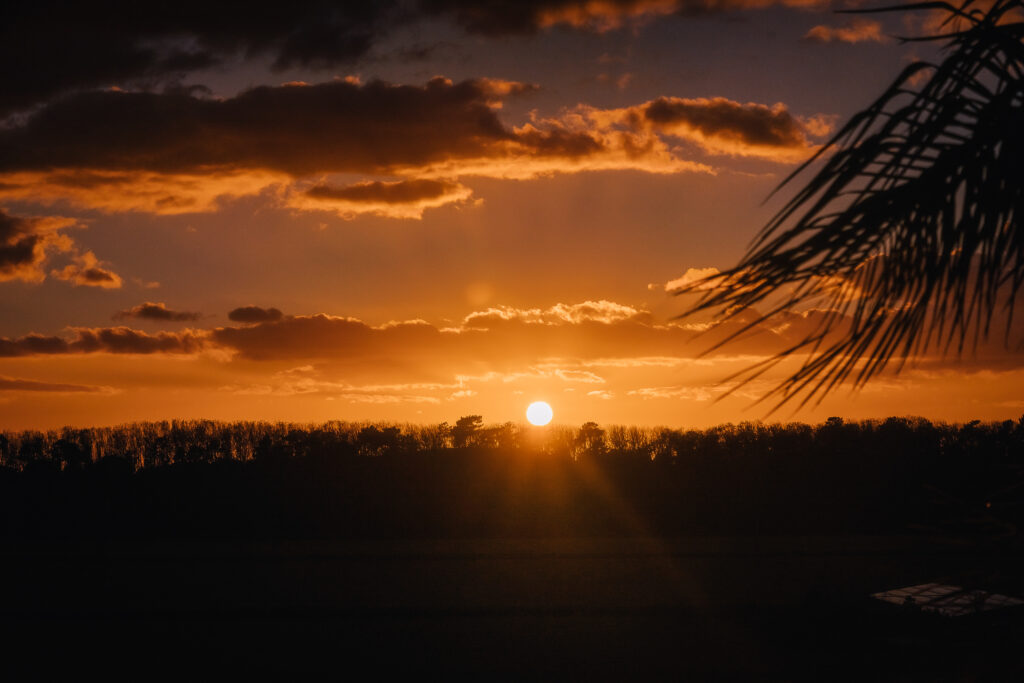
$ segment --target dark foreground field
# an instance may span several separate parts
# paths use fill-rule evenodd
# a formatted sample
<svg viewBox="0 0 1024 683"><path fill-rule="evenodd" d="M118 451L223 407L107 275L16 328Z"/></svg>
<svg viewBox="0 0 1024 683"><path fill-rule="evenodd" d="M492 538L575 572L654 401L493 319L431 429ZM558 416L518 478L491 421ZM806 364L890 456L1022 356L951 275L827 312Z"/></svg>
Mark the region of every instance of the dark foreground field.
<svg viewBox="0 0 1024 683"><path fill-rule="evenodd" d="M356 443L300 452L272 449L246 461L200 457L147 467L115 455L77 463L42 457L0 470L1 551L0 672L8 679L53 677L84 671L137 678L381 678L393 673L429 677L456 671L496 678L744 680L953 681L1021 680L1024 621L1018 607L952 618L872 600L872 593L931 581L1024 596L1024 556L1016 539L1020 473L1019 426L1011 423L1002 438L976 439L974 450L903 434L905 447L898 455L830 440L740 451L723 444L721 453L628 453L604 447L573 453L473 446L366 453Z"/></svg>
<svg viewBox="0 0 1024 683"><path fill-rule="evenodd" d="M513 677L635 680L636 676L696 680L1016 680L1021 673L1022 620L1011 613L952 619L915 614L868 601L869 592L949 576L977 576L995 561L966 547L931 539L888 537L807 538L565 539L271 543L176 543L134 547L49 545L7 550L2 556L5 591L2 619L5 670L45 678L57 673L88 670L141 677L351 678L366 666L373 678L395 673L421 675L457 671Z"/></svg>

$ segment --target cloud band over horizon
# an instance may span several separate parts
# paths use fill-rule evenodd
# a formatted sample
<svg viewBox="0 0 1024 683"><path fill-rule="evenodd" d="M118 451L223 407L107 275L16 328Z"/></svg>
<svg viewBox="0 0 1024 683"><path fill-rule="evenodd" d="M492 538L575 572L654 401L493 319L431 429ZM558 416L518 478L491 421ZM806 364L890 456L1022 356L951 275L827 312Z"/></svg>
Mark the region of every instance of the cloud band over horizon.
<svg viewBox="0 0 1024 683"><path fill-rule="evenodd" d="M333 211L345 217L368 213L398 218L420 218L425 209L464 202L473 192L457 179L471 177L523 179L552 174L602 170L632 170L661 174L688 172L714 173L707 160L680 156L666 138L689 140L706 154L761 158L792 164L815 151L811 138L829 132L820 115L800 121L782 105L741 104L722 98L684 100L664 97L627 110L602 110L582 105L548 117L535 116L521 126L508 125L499 116L502 99L527 95L536 86L487 78L455 82L437 77L422 86L348 80L251 88L231 98L210 98L191 91L151 92L104 91L75 94L38 110L17 125L0 130L0 198L43 203L62 201L108 211L138 211L167 214L214 210L220 198L255 194L276 186L280 203L296 209ZM338 184L328 178L340 175L363 176L357 183Z"/></svg>

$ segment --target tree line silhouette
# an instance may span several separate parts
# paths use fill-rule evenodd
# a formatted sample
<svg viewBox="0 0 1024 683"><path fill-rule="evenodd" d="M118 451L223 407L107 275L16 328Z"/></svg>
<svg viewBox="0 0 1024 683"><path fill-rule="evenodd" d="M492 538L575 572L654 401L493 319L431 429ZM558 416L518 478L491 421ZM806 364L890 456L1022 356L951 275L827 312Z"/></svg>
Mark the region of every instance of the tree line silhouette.
<svg viewBox="0 0 1024 683"><path fill-rule="evenodd" d="M540 429L511 422L485 425L481 415L468 415L450 424L399 424L332 421L319 424L198 420L182 420L136 423L112 427L72 428L0 432L0 467L12 470L77 470L114 458L131 470L179 464L327 455L370 456L428 453L457 449L488 451L532 451L576 460L582 457L635 458L673 465L692 457L743 458L750 464L759 457L813 455L844 460L853 454L884 453L886 458L900 459L927 453L937 462L949 458L980 458L1024 452L1024 419L987 423L976 420L963 424L932 422L923 418L890 417L884 420L847 421L835 416L820 424L747 422L720 425L703 430L614 425L604 428L592 421L577 428L555 425Z"/></svg>
<svg viewBox="0 0 1024 683"><path fill-rule="evenodd" d="M390 537L818 533L903 533L923 528L954 534L972 525L992 536L1015 531L1024 481L1024 420L987 423L945 424L911 417L850 422L834 417L819 425L746 422L697 430L597 425L537 428L511 423L488 425L476 414L448 423L428 425L340 422L307 425L259 422L174 421L130 424L119 427L0 433L0 534L10 538L69 537L323 537L378 536Z"/></svg>

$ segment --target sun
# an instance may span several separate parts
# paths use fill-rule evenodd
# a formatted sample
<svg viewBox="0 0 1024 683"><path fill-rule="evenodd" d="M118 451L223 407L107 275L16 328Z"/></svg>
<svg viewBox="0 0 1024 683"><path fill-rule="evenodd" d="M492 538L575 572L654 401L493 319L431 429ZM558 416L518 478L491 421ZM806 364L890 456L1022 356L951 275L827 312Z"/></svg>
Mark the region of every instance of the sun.
<svg viewBox="0 0 1024 683"><path fill-rule="evenodd" d="M529 405L526 411L527 420L532 424L536 426L542 426L548 424L551 420L553 416L553 412L551 406L547 403L543 401L537 401Z"/></svg>

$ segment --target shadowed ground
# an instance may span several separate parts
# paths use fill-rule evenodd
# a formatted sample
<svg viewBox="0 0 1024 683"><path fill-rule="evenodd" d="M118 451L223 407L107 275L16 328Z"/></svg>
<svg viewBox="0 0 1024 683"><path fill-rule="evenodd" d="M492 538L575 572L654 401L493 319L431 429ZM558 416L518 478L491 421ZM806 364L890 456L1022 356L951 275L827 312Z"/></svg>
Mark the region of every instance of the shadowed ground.
<svg viewBox="0 0 1024 683"><path fill-rule="evenodd" d="M946 538L849 537L538 539L283 542L279 543L172 542L139 546L43 544L7 548L0 558L6 595L0 613L8 669L42 675L51 670L82 667L104 671L134 671L143 676L206 674L283 677L356 675L353 666L369 665L375 674L458 671L620 679L642 674L705 679L794 680L1010 680L1022 671L1017 652L1023 633L1019 615L994 613L959 620L932 618L868 600L871 592L942 578L968 578L1011 568L1009 560Z"/></svg>
<svg viewBox="0 0 1024 683"><path fill-rule="evenodd" d="M96 433L75 433L55 440L17 435L8 442L9 467L0 469L0 672L5 679L64 678L86 670L136 678L338 678L394 672L428 678L461 670L489 678L877 681L1021 680L1024 625L1019 608L951 619L869 599L872 593L932 582L1024 596L1024 564L1016 532L1021 525L1024 422L950 428L909 421L848 425L836 420L816 428L727 428L667 436L664 449L607 450L584 439L580 456L509 447L427 448L403 441L399 431L359 431L351 444L342 432L253 432L254 458L242 462L224 455L224 444L245 436L245 425L139 426L107 434L104 458L91 459ZM149 452L175 454L167 464L150 464ZM366 450L381 437L390 445Z"/></svg>

